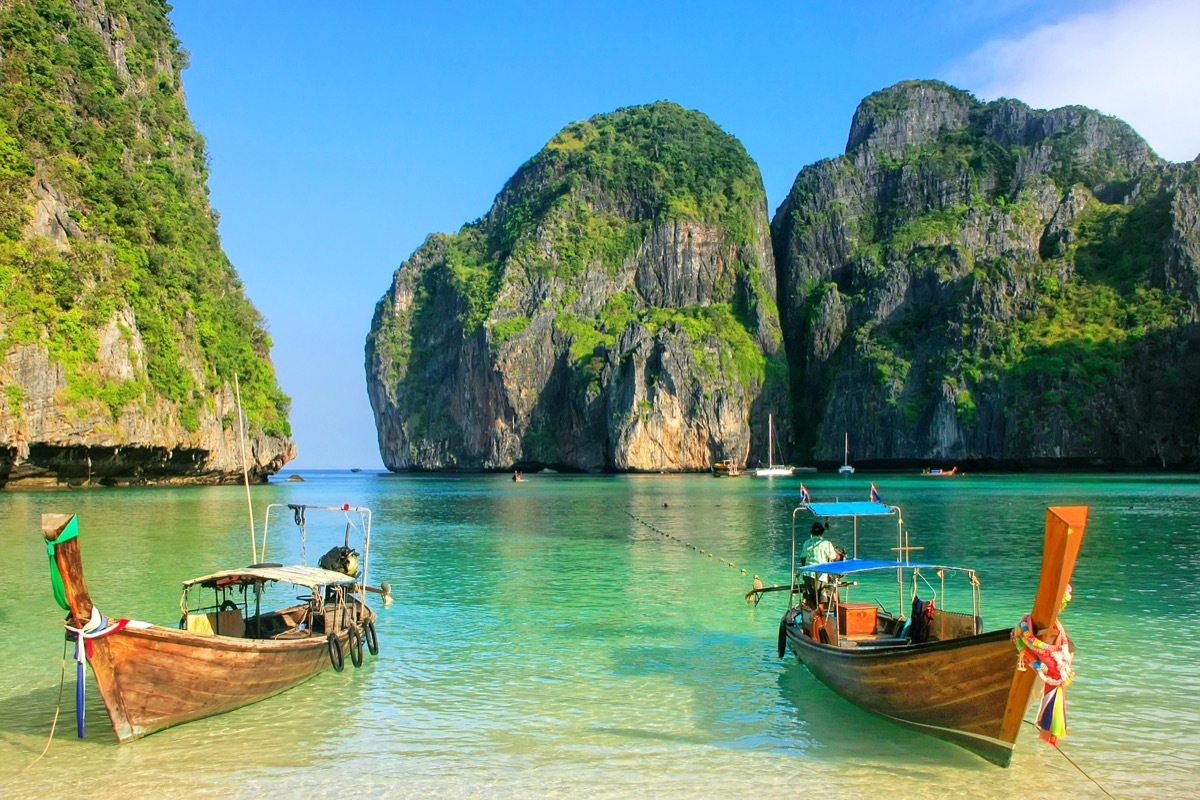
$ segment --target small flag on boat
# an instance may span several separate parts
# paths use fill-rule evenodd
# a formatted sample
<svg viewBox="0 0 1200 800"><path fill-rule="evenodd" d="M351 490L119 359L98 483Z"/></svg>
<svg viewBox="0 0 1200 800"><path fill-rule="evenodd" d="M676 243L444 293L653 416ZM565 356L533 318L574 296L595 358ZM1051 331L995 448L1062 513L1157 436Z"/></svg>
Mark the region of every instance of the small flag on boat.
<svg viewBox="0 0 1200 800"><path fill-rule="evenodd" d="M811 500L809 492L805 486L802 483L800 486L800 503L803 505L808 504Z"/></svg>
<svg viewBox="0 0 1200 800"><path fill-rule="evenodd" d="M873 482L870 489L870 501L876 503L882 503L882 501L878 489Z"/></svg>

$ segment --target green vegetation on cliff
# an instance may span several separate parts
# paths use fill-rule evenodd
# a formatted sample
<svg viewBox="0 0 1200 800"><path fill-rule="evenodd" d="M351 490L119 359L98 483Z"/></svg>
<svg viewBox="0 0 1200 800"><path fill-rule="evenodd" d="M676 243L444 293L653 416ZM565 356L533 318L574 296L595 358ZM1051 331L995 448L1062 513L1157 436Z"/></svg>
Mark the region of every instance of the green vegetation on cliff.
<svg viewBox="0 0 1200 800"><path fill-rule="evenodd" d="M65 369L69 400L83 405L100 400L114 416L131 403L151 403L160 396L178 405L182 425L192 429L211 391L239 376L248 423L270 435L289 436L288 399L279 389L269 357L271 342L260 315L245 297L240 281L223 253L207 196L204 142L189 122L179 78L186 61L167 19L167 4L153 0L110 0L101 7L109 22L101 31L84 21L67 0L31 0L0 6L0 312L0 354L20 344L41 343ZM97 367L98 332L128 307L144 344L145 377L125 380L108 377ZM57 244L35 225L35 205L40 198L55 218L48 226L67 231ZM121 335L128 340L132 332L121 322Z"/></svg>
<svg viewBox="0 0 1200 800"><path fill-rule="evenodd" d="M652 223L695 220L722 228L730 246L749 247L755 236L752 209L764 200L758 169L739 142L699 113L661 101L652 105L626 108L567 126L514 175L486 220L465 226L451 241L446 261L454 272L457 291L469 301L470 312L460 318L468 332L486 321L501 285L505 262L516 261L544 277L568 280L597 265L614 274L646 238Z"/></svg>
<svg viewBox="0 0 1200 800"><path fill-rule="evenodd" d="M571 361L586 363L597 346L611 346L630 320L652 321L653 311L639 301L618 319L606 311L595 319L581 317L569 308L577 297L570 289L590 270L601 270L612 277L643 243L655 223L692 220L720 228L726 247L750 249L756 238L754 210L765 203L758 169L739 142L702 115L668 102L627 108L568 125L512 177L488 216L463 226L456 235L434 235L413 258L444 264L444 275L421 281L426 299L442 294L466 336L488 323L491 341L498 344L523 331L529 323L528 309L495 307L509 270L523 270L567 288L559 297L555 328L572 339ZM755 347L756 358L744 347L756 328L752 310L743 304L732 309L675 309L677 328L689 334L699 354L710 341L725 355L736 352L734 376L747 384L763 380L766 359ZM371 346L390 360L393 377L404 372L415 357L408 321L378 315ZM734 269L755 291L755 300L775 308L756 271L738 260Z"/></svg>
<svg viewBox="0 0 1200 800"><path fill-rule="evenodd" d="M450 235L433 235L396 271L391 291L378 303L367 345L368 382L386 464L394 468L445 468L531 461L578 469L639 468L670 463L690 470L705 465L711 450L746 452L750 445L749 420L766 392L770 408L786 405L786 364L782 356L764 194L758 168L738 142L701 113L662 102L603 114L567 126L513 174L486 215Z"/></svg>
<svg viewBox="0 0 1200 800"><path fill-rule="evenodd" d="M1124 442L1121 435L1105 429L1100 417L1134 401L1133 396L1164 398L1163 390L1145 384L1174 371L1174 364L1148 365L1146 353L1188 352L1187 321L1197 313L1167 279L1168 242L1177 241L1183 255L1196 235L1193 224L1171 210L1179 192L1199 172L1194 165L1164 165L1128 124L1079 106L1040 112L1011 99L982 103L966 93L937 82L905 82L864 99L855 118L847 155L803 170L773 227L788 315L789 348L804 361L793 365L799 427L828 453L848 425L878 430L875 458L912 458L958 446L966 457L1014 457L1037 452L1101 454L1097 441ZM949 430L937 410L952 406L959 430ZM829 388L847 395L833 404ZM1194 264L1175 267L1185 277ZM845 305L845 318L830 314Z"/></svg>

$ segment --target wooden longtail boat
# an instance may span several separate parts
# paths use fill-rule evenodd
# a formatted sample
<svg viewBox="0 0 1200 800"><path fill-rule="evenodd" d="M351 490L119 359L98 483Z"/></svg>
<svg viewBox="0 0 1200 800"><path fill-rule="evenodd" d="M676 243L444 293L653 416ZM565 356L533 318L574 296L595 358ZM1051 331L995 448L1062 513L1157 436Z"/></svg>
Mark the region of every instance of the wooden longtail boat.
<svg viewBox="0 0 1200 800"><path fill-rule="evenodd" d="M51 555L51 575L58 603L69 612L67 626L77 639L77 718L82 739L84 663L89 663L119 742L130 741L175 725L229 711L278 694L331 667L341 672L347 653L355 667L362 664L364 643L371 654L378 654L374 611L363 602L366 580L370 511L362 508L290 506L304 535L304 512L316 509L358 513L364 524L362 569L358 570L358 554L348 544L323 555L320 567L265 563L213 573L184 583L183 614L177 628L103 616L89 596L81 560L77 518L72 514L43 514L41 527ZM290 604L270 611L262 609L266 584L286 584ZM213 591L211 606L204 598L206 588ZM262 552L265 557L267 530L264 526ZM297 599L295 588L308 593ZM192 592L202 595L193 605Z"/></svg>
<svg viewBox="0 0 1200 800"><path fill-rule="evenodd" d="M792 599L779 628L779 656L789 648L814 676L833 691L861 707L919 731L952 742L999 766L1009 766L1019 730L1028 708L1038 672L1022 667L1012 627L984 632L979 609L979 581L974 570L934 563L911 563L907 557L909 550L899 508L878 503L842 503L811 503L793 512L793 580L790 586L766 587L765 591L790 590ZM856 556L859 517L895 515L900 536L897 561L855 559L796 566L795 518L804 509L822 517L854 517ZM1047 512L1041 576L1028 624L1040 644L1056 646L1058 612L1062 606L1087 522L1087 507L1051 507ZM901 609L911 599L911 619L874 602L853 602L849 594L872 574L896 585ZM972 607L969 613L943 610L947 577L965 577ZM921 601L918 588L934 596ZM747 596L761 597L762 590L752 590Z"/></svg>

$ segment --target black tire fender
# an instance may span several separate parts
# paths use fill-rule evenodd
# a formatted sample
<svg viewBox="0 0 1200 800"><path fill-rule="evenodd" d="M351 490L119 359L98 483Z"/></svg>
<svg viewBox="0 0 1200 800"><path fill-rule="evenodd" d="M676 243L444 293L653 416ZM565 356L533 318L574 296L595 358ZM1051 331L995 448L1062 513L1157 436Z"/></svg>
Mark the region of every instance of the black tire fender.
<svg viewBox="0 0 1200 800"><path fill-rule="evenodd" d="M778 636L778 657L782 658L786 655L787 648L786 617L780 621Z"/></svg>
<svg viewBox="0 0 1200 800"><path fill-rule="evenodd" d="M356 668L361 667L363 660L363 635L357 627L351 627L348 631L348 646L351 663Z"/></svg>
<svg viewBox="0 0 1200 800"><path fill-rule="evenodd" d="M330 657L331 663L335 671L340 672L344 670L344 656L341 643L336 634L329 634L327 638L327 644Z"/></svg>
<svg viewBox="0 0 1200 800"><path fill-rule="evenodd" d="M373 620L367 620L364 626L364 636L368 651L374 656L379 654L379 647L376 628Z"/></svg>

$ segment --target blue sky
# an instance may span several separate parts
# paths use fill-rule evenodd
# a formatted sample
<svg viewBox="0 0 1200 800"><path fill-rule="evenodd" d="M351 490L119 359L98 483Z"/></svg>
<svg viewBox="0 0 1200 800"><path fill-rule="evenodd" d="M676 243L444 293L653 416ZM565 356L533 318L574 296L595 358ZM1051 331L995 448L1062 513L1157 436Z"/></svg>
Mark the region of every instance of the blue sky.
<svg viewBox="0 0 1200 800"><path fill-rule="evenodd" d="M761 168L772 215L803 166L842 153L854 108L869 93L909 78L942 78L987 100L1011 95L1040 108L1079 103L1125 118L1166 158L1188 161L1200 152L1200 4L1179 0L1044 3L1027 0L844 3L797 0L742 9L740 3L700 2L541 3L249 2L242 0L176 0L170 17L191 63L183 74L189 114L209 146L211 203L220 216L222 244L271 331L280 383L293 400L292 419L299 455L290 468L382 467L365 382L363 346L375 304L388 288L394 271L432 232L450 232L485 213L506 180L565 124L624 106L666 99L703 112L742 143Z"/></svg>

